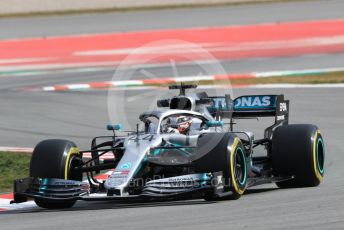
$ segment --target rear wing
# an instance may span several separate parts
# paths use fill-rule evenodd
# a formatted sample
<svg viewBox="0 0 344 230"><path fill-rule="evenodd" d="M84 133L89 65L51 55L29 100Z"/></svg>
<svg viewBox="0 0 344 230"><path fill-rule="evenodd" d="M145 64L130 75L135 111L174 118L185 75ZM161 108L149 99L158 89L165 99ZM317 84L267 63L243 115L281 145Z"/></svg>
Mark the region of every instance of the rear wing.
<svg viewBox="0 0 344 230"><path fill-rule="evenodd" d="M228 94L223 97L208 97L211 101L211 105L207 107L208 110L213 117L222 118L238 118L236 119L251 117L275 117L275 123L288 123L289 117L289 100L285 100L283 95L247 95L238 97L233 100Z"/></svg>

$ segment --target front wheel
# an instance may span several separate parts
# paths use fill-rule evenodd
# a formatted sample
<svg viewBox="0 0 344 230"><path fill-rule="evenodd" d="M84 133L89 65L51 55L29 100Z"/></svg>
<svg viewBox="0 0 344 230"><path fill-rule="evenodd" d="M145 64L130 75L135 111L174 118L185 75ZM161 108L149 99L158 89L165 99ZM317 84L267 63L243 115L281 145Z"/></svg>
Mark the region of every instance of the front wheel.
<svg viewBox="0 0 344 230"><path fill-rule="evenodd" d="M81 164L81 155L78 149L74 143L70 141L64 140L53 139L51 140L45 140L39 143L35 148L32 155L30 165L30 176L38 178L56 178L68 180L75 180L82 181L82 172L74 172L72 168ZM45 208L52 209L56 209L67 208L71 207L75 204L76 200L55 200L44 198L35 198L35 203L39 206Z"/></svg>
<svg viewBox="0 0 344 230"><path fill-rule="evenodd" d="M246 154L240 139L235 134L227 133L211 133L200 137L198 143L197 151L201 152L205 151L204 156L196 162L198 172L217 172L222 171L222 181L219 183L223 185L223 188L219 194L214 190L206 193L204 197L205 200L212 200L217 199L218 195L230 193L223 198L225 199L239 199L244 193L247 187L247 175Z"/></svg>
<svg viewBox="0 0 344 230"><path fill-rule="evenodd" d="M35 198L34 200L37 206L48 209L62 209L69 208L73 207L76 202L76 200L72 200L58 201L46 199L39 198Z"/></svg>
<svg viewBox="0 0 344 230"><path fill-rule="evenodd" d="M239 199L243 194L247 186L247 170L245 153L241 142L239 138L235 136L230 136L228 147L227 146L228 152L228 167L229 171L227 175L230 179L229 189L232 191L232 195L228 198L233 199Z"/></svg>

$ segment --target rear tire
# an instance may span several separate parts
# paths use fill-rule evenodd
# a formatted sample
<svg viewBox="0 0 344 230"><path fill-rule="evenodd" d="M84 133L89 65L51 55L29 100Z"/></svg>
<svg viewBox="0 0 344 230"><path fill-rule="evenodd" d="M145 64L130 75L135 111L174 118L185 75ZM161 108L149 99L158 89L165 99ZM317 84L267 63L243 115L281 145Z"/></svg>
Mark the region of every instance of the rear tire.
<svg viewBox="0 0 344 230"><path fill-rule="evenodd" d="M76 173L71 170L72 166L75 166L81 163L81 156L78 149L74 143L70 141L66 140L50 139L52 140L45 140L39 143L35 148L32 155L30 165L30 176L38 178L56 178L70 180L75 180L82 181L82 172ZM71 207L75 204L76 200L65 200L63 201L51 200L44 198L35 198L35 203L42 208L55 209L67 208Z"/></svg>
<svg viewBox="0 0 344 230"><path fill-rule="evenodd" d="M292 125L288 125L279 127L274 131L272 141L272 153L271 157L274 174L276 176L294 176L294 179L275 183L281 188L306 187L311 187L318 186L323 181L325 157L325 148L323 139L318 128L314 125L300 124L296 124Z"/></svg>

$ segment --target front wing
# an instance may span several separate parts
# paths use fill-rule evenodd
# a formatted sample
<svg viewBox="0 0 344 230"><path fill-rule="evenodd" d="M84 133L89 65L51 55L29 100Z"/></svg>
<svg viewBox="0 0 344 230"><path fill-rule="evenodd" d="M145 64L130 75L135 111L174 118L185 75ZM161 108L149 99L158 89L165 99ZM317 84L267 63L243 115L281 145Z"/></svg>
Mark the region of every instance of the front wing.
<svg viewBox="0 0 344 230"><path fill-rule="evenodd" d="M112 194L110 190L108 193L91 193L89 183L77 181L51 178L40 179L38 178L28 178L16 180L14 183L14 199L11 203L19 203L28 201L31 198L35 198L53 200L95 200L124 200L147 199L160 199L180 197L184 197L198 193L203 193L209 191L213 191L217 185L214 181L214 174L206 173L200 174L193 174L174 177L164 178L147 182L141 194L137 195L107 195Z"/></svg>

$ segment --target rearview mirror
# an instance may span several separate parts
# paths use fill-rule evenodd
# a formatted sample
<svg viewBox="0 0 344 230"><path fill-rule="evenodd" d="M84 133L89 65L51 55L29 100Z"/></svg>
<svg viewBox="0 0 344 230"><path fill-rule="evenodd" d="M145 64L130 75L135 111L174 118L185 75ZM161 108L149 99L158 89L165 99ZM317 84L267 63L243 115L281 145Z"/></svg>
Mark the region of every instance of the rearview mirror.
<svg viewBox="0 0 344 230"><path fill-rule="evenodd" d="M108 124L106 128L110 131L111 130L115 131L122 130L123 129L123 125L121 124L117 124L111 125L113 124Z"/></svg>

